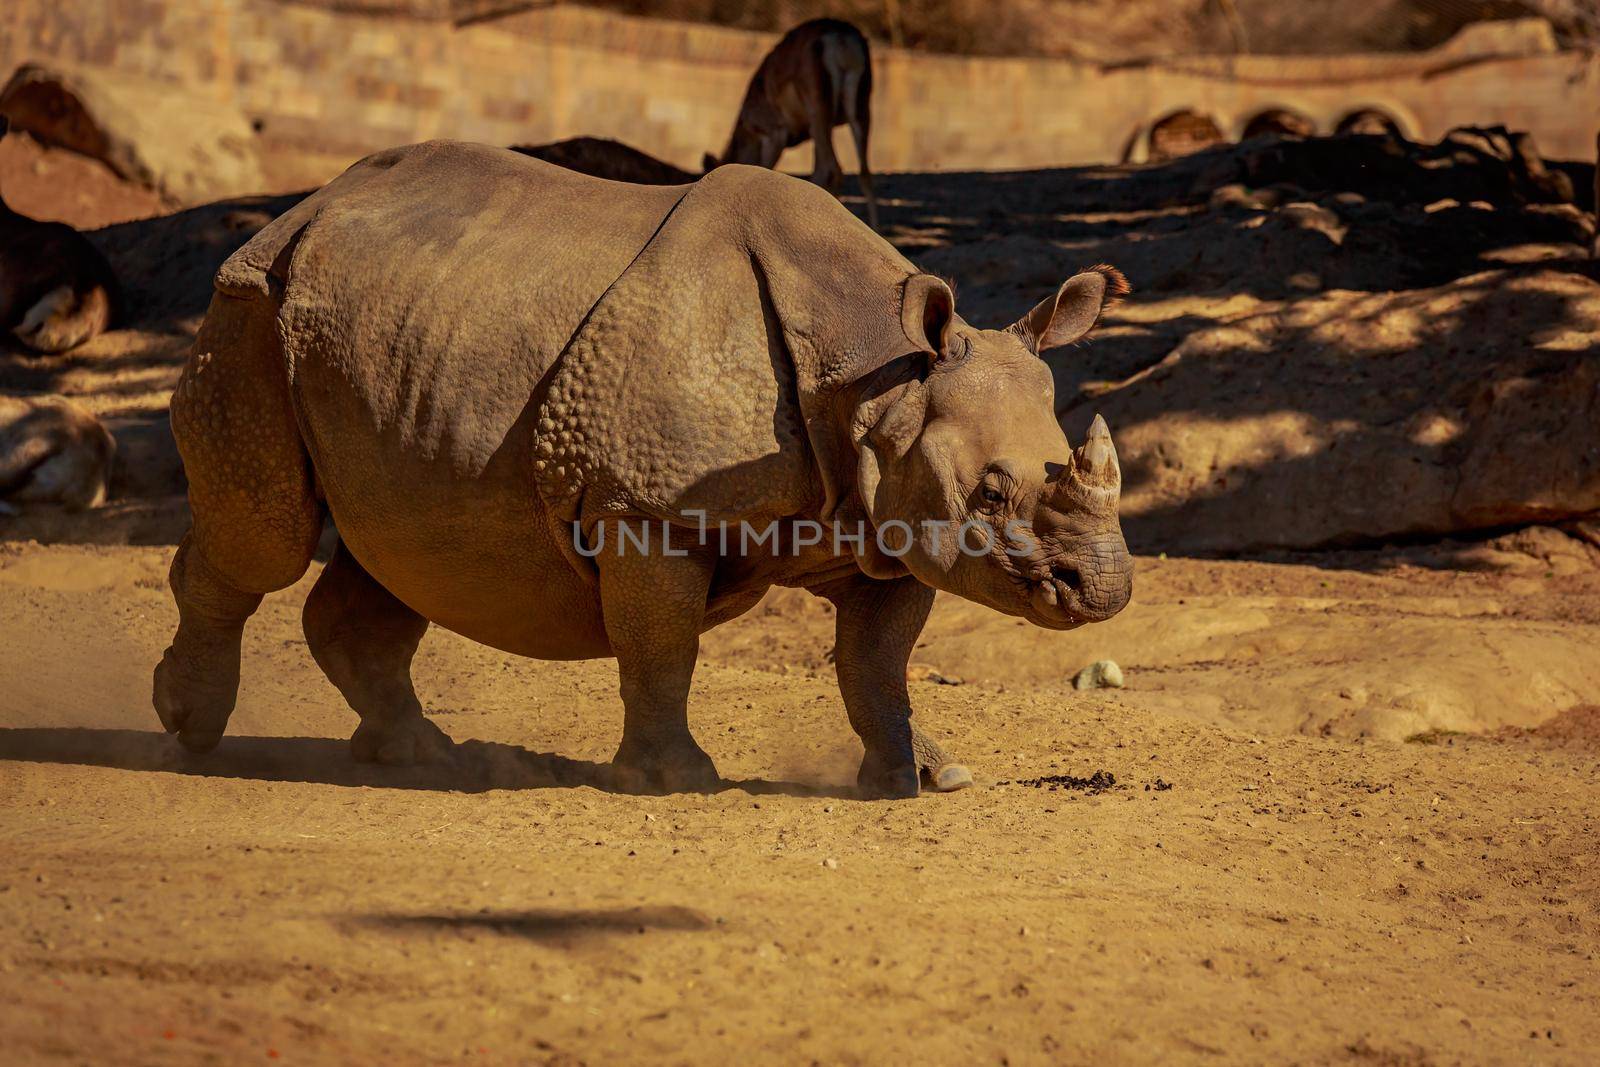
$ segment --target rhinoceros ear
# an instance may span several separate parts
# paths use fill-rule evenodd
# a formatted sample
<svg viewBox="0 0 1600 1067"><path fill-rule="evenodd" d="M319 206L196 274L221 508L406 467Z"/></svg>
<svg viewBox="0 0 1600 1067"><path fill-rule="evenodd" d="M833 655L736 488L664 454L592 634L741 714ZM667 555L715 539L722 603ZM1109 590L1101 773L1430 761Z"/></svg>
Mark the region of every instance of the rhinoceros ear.
<svg viewBox="0 0 1600 1067"><path fill-rule="evenodd" d="M1051 296L1042 301L1008 329L1036 353L1080 340L1088 334L1104 311L1129 292L1130 288L1124 276L1112 266L1099 265L1071 277Z"/></svg>
<svg viewBox="0 0 1600 1067"><path fill-rule="evenodd" d="M903 329L908 340L920 350L934 355L936 359L948 357L951 337L951 326L955 316L953 292L943 280L928 274L916 274L909 277L903 286L901 316Z"/></svg>

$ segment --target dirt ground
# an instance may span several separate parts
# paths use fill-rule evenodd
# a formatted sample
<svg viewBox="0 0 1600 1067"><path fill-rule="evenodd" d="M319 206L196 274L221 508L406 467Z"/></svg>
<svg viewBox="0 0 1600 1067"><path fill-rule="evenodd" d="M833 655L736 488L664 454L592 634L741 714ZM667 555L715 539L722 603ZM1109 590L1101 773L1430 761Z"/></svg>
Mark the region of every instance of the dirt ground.
<svg viewBox="0 0 1600 1067"><path fill-rule="evenodd" d="M0 388L68 393L108 422L122 447L114 501L88 516L37 509L0 523L0 1047L4 1063L487 1063L1002 1062L1593 1063L1600 1054L1600 560L1592 527L1533 527L1448 541L1223 560L1140 557L1133 605L1110 624L1050 634L952 598L941 598L912 668L919 721L974 769L975 789L902 803L861 803L850 788L859 754L831 678L829 608L790 590L706 637L690 719L730 786L716 795L644 798L608 793L604 768L621 732L615 664L516 660L435 628L415 669L424 706L459 744L451 765L409 772L354 765L344 743L356 721L309 658L298 612L317 571L268 601L247 630L241 703L221 749L194 758L161 733L149 700L150 671L176 624L164 572L186 519L164 408L216 263L290 200L235 201L172 215L89 166L11 139L0 154L0 185L19 207L90 227L131 288L135 319L63 359L0 350ZM1152 273L1216 243L1220 215L1196 206L1117 211L1115 173L886 177L893 240L956 276L976 320L1022 310L1069 262L1146 262L1144 289L1062 375L1060 396L1087 395L1156 363L1188 332L1287 299L1273 261L1226 278L1200 259L1161 286ZM1457 269L1370 256L1396 274L1375 288L1434 285ZM1077 669L1108 656L1124 667L1126 689L1077 692ZM1501 247L1480 227L1463 262ZM1567 236L1540 263L1577 255Z"/></svg>
<svg viewBox="0 0 1600 1067"><path fill-rule="evenodd" d="M851 799L856 748L828 672L825 608L784 596L709 638L691 701L694 728L733 786L718 795L638 798L595 787L621 729L614 664L524 662L435 629L418 656L423 703L460 744L456 765L426 772L355 766L343 742L356 721L307 654L297 616L313 575L269 601L247 631L242 699L225 744L210 757L188 757L160 732L148 702L148 674L176 620L163 584L166 549L9 545L0 557L0 831L8 859L0 887L0 1024L13 1062L749 1062L1057 1062L1191 1060L1324 1063L1591 1062L1599 1045L1600 707L1569 707L1544 726L1472 737L1439 731L1400 741L1305 732L1320 705L1276 676L1325 667L1327 707L1372 682L1395 634L1412 633L1423 673L1491 650L1517 633L1559 635L1575 658L1600 637L1597 585L1400 567L1386 573L1259 563L1141 560L1138 607L1119 634L1039 635L949 600L937 608L924 653L934 673L971 680L913 685L921 719L975 769L976 789L896 804ZM1073 693L1067 679L1093 650L1115 652L1128 667L1125 690ZM1211 652L1180 663L1154 649L1188 629L1208 630ZM1314 651L1293 651L1293 618L1343 619ZM1090 794L1046 781L1104 770L1116 785ZM1549 664L1528 664L1523 684L1549 686Z"/></svg>

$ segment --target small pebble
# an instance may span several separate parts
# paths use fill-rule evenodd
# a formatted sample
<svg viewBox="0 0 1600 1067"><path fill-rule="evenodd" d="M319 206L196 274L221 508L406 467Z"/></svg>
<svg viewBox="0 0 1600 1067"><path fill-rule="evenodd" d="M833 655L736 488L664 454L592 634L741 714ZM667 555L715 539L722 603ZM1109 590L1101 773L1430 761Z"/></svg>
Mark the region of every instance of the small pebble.
<svg viewBox="0 0 1600 1067"><path fill-rule="evenodd" d="M1103 688L1122 688L1124 684L1124 677L1121 669L1114 661L1108 660L1097 661L1082 669L1075 677L1073 683L1075 690L1085 690Z"/></svg>
<svg viewBox="0 0 1600 1067"><path fill-rule="evenodd" d="M823 859L822 864L823 867L830 870L837 869L839 865L838 861L831 857Z"/></svg>

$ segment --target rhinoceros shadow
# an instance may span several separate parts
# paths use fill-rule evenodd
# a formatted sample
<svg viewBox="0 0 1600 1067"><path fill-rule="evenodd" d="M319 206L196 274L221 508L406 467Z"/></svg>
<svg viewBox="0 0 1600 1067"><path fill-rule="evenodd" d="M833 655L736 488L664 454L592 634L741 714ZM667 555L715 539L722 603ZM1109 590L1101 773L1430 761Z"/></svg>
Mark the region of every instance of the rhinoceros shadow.
<svg viewBox="0 0 1600 1067"><path fill-rule="evenodd" d="M190 754L168 735L152 731L96 728L40 727L32 728L0 728L0 760L88 766L222 778L471 793L521 789L589 787L617 793L610 765L538 752L505 743L471 740L456 743L447 761L415 767L385 767L353 761L346 740L300 737L226 737L215 751L202 755ZM722 787L760 795L852 798L855 790L780 780L725 780Z"/></svg>

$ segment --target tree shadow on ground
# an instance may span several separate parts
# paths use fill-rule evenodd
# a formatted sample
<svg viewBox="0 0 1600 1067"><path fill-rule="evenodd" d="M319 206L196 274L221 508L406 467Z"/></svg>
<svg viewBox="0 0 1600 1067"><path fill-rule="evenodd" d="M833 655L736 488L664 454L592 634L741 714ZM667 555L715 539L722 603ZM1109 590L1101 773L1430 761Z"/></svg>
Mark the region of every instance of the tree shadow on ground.
<svg viewBox="0 0 1600 1067"><path fill-rule="evenodd" d="M1117 435L1124 478L1124 531L1135 550L1231 555L1382 545L1561 521L1583 514L1600 490L1600 405L1591 386L1599 353L1596 290L1576 272L1485 274L1445 290L1389 294L1343 294L1223 324L1195 335L1173 355L1119 387L1071 398L1061 414L1068 433L1080 433L1094 412L1103 413Z"/></svg>
<svg viewBox="0 0 1600 1067"><path fill-rule="evenodd" d="M102 767L133 771L162 772L203 777L470 793L523 789L588 787L611 793L626 792L615 787L610 765L573 759L502 743L471 740L457 743L448 762L407 768L385 767L354 762L347 741L304 737L227 737L213 753L198 755L187 752L171 737L152 731L95 728L37 727L0 729L0 760ZM722 788L755 794L848 799L858 796L854 789L779 780L725 780Z"/></svg>

